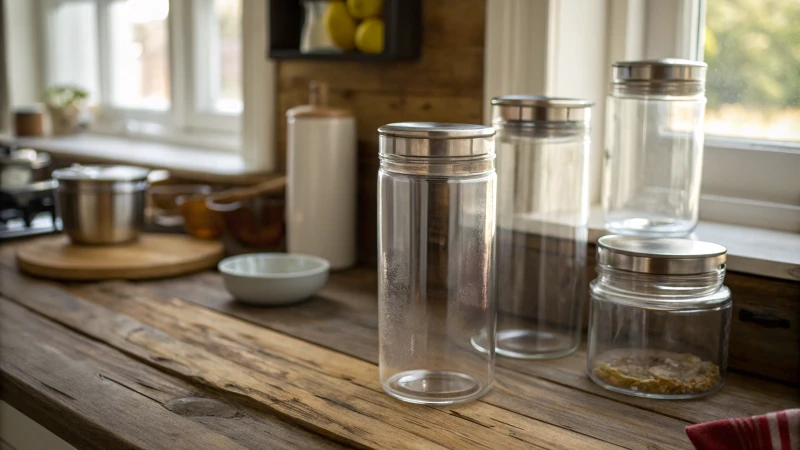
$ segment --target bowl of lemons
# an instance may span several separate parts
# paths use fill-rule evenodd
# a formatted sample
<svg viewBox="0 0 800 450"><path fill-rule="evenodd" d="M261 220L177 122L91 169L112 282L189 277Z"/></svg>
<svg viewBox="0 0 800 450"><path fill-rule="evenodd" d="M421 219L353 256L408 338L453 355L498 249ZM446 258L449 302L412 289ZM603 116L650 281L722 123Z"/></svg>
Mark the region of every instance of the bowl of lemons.
<svg viewBox="0 0 800 450"><path fill-rule="evenodd" d="M323 23L325 31L334 45L343 51L356 51L366 54L381 54L384 49L384 37L383 0L347 0L345 1L332 1L326 2L325 10L323 16Z"/></svg>

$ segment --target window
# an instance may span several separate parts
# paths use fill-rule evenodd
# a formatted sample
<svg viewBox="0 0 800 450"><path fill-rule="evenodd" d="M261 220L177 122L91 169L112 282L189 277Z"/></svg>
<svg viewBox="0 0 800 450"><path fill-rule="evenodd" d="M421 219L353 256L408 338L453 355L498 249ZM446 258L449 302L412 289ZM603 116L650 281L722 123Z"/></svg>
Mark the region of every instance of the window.
<svg viewBox="0 0 800 450"><path fill-rule="evenodd" d="M215 132L238 133L243 106L242 99L242 0L42 0L46 34L45 62L47 70L46 85L69 83L81 85L90 91L92 102L98 106L96 125L100 131L172 135Z"/></svg>
<svg viewBox="0 0 800 450"><path fill-rule="evenodd" d="M794 0L611 0L602 3L571 0L536 2L525 0L488 0L487 8L484 86L485 120L489 121L489 100L494 96L513 93L585 98L594 101L589 190L593 201L599 203L605 104L611 65L614 61L666 58L704 59L708 62L706 131L700 211L701 220L796 232L800 231L800 110L800 38L797 25L800 20L800 2Z"/></svg>
<svg viewBox="0 0 800 450"><path fill-rule="evenodd" d="M706 133L711 135L784 141L800 141L800 52L800 2L796 0L706 0L704 59L709 65L707 77L707 110L705 120Z"/></svg>

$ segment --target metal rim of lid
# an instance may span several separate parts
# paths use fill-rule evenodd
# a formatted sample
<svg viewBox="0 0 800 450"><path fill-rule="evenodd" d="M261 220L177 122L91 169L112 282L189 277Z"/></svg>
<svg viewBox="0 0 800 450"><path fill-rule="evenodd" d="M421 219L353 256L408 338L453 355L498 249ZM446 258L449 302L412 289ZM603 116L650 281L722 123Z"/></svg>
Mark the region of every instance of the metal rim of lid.
<svg viewBox="0 0 800 450"><path fill-rule="evenodd" d="M532 124L545 126L549 123L571 124L584 127L589 125L591 114L591 108L595 102L581 99L552 97L528 95L506 95L493 98L491 102L493 111L493 123L498 124L512 124L519 125Z"/></svg>
<svg viewBox="0 0 800 450"><path fill-rule="evenodd" d="M721 245L713 243L682 238L646 238L616 235L607 235L598 239L597 259L599 264L606 265L616 269L633 272L649 274L680 275L702 274L717 271L726 261L727 249Z"/></svg>
<svg viewBox="0 0 800 450"><path fill-rule="evenodd" d="M612 63L613 84L620 84L642 82L657 83L670 82L705 83L707 64L703 62L680 59L660 59L656 60L626 61Z"/></svg>
<svg viewBox="0 0 800 450"><path fill-rule="evenodd" d="M52 172L52 177L60 181L87 181L108 182L131 181L141 181L146 180L150 172L150 169L138 166L122 165L73 165L73 166L56 170Z"/></svg>
<svg viewBox="0 0 800 450"><path fill-rule="evenodd" d="M420 139L468 139L485 138L495 136L496 130L492 127L483 125L451 123L429 122L399 122L385 125L378 128L379 135L401 138Z"/></svg>
<svg viewBox="0 0 800 450"><path fill-rule="evenodd" d="M510 106L523 106L536 107L559 108L588 108L593 106L594 102L587 100L571 98L553 97L530 95L505 95L496 97L491 100L491 105Z"/></svg>

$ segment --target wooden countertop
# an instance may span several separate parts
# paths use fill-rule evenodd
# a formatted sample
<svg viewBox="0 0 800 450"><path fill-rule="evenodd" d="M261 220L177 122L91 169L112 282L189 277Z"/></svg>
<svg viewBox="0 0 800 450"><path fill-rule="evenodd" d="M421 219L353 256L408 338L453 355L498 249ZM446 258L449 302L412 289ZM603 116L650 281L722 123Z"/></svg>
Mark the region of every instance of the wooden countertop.
<svg viewBox="0 0 800 450"><path fill-rule="evenodd" d="M800 405L800 389L731 373L724 389L704 400L660 401L623 396L602 389L586 378L584 350L562 359L537 362L499 358L494 390L479 401L463 405L436 407L405 404L382 393L378 380L376 270L362 267L334 274L317 298L293 307L258 309L233 303L218 274L210 271L184 277L144 282L114 281L64 284L26 277L17 272L12 243L0 247L0 380L3 400L79 448L127 448L210 449L225 448L339 448L349 446L373 448L691 448L683 429L690 424L723 418L759 414Z"/></svg>

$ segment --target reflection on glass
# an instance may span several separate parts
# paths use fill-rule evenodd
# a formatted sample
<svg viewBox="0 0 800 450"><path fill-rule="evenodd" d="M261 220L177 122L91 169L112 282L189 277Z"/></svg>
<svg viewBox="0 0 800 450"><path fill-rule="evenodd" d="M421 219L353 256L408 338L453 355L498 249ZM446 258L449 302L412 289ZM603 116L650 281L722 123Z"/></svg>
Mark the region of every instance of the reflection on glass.
<svg viewBox="0 0 800 450"><path fill-rule="evenodd" d="M111 103L119 107L154 110L167 110L170 106L169 58L168 29L169 0L126 0L113 2L109 6L109 23L111 79Z"/></svg>
<svg viewBox="0 0 800 450"><path fill-rule="evenodd" d="M705 119L706 134L791 141L800 141L800 68L800 36L798 32L800 20L800 2L796 0L707 0L704 60L708 63L707 92L708 103Z"/></svg>

